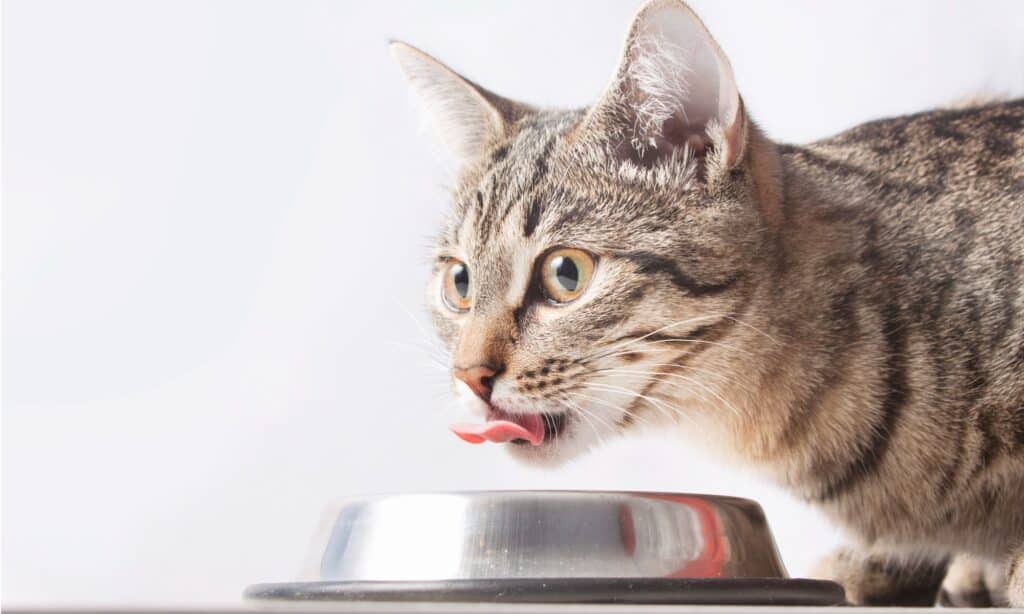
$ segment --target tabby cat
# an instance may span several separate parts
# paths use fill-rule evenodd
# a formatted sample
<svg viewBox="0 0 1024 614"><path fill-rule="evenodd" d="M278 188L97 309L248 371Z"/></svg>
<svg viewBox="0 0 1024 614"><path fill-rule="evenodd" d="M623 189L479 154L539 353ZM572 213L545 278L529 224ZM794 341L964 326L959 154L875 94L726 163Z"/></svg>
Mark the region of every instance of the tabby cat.
<svg viewBox="0 0 1024 614"><path fill-rule="evenodd" d="M696 15L678 0L654 0L644 5L630 27L618 69L608 89L592 107L579 110L543 109L499 97L403 42L392 44L395 57L461 163L451 214L438 239L428 297L437 329L451 352L455 393L477 411L483 423L452 426L467 442L501 441L515 458L549 466L573 457L610 436L657 424L709 441L819 507L852 536L852 545L823 562L822 574L842 581L851 603L932 604L946 579L941 599L950 604L1006 601L1024 607L1024 160L1024 100L873 121L811 145L778 144L766 138L748 114L724 54Z"/></svg>

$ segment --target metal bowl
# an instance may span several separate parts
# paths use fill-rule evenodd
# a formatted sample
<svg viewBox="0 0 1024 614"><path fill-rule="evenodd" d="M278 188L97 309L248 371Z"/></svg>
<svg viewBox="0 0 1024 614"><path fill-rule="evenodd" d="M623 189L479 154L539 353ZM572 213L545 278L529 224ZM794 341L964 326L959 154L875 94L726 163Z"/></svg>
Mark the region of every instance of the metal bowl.
<svg viewBox="0 0 1024 614"><path fill-rule="evenodd" d="M317 542L307 582L255 585L245 595L253 599L403 600L622 601L616 595L641 592L649 596L624 602L695 603L752 603L750 598L721 598L729 591L786 587L818 595L813 604L842 602L839 585L808 580L788 580L763 513L757 502L737 498L684 494L619 492L520 491L390 495L347 499L329 516ZM718 601L691 597L710 586ZM668 590L672 599L649 597ZM688 586L691 599L679 593ZM799 599L774 603L806 603Z"/></svg>

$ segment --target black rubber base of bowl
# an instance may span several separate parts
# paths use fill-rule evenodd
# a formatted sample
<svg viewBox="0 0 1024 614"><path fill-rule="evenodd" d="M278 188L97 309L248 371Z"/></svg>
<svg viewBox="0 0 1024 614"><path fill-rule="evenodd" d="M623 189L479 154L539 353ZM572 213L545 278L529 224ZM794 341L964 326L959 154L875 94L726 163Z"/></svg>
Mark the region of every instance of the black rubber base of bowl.
<svg viewBox="0 0 1024 614"><path fill-rule="evenodd" d="M465 580L402 582L307 582L256 584L247 588L243 596L249 600L301 602L341 602L364 601L399 602L546 603L621 604L750 605L825 606L845 604L844 591L840 585L830 581L803 579L713 579L556 578L546 579Z"/></svg>

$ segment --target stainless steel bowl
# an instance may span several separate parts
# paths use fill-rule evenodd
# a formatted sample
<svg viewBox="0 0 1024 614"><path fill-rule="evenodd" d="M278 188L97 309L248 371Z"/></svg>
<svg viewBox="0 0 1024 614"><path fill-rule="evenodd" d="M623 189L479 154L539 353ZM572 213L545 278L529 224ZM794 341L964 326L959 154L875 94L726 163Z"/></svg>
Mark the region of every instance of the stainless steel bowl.
<svg viewBox="0 0 1024 614"><path fill-rule="evenodd" d="M625 586L673 589L698 586L740 589L807 581L788 580L760 506L752 501L737 498L684 494L627 492L519 491L412 494L354 498L343 501L329 516L314 548L315 555L306 575L308 582L249 587L247 597L259 599L328 599L378 599L382 589L386 597L431 598L438 591L473 596L522 592L520 602L565 592L558 601L569 601L575 592L613 596ZM842 598L837 585L826 583L831 604ZM547 593L531 590L537 586L549 589Z"/></svg>
<svg viewBox="0 0 1024 614"><path fill-rule="evenodd" d="M671 494L604 492L479 492L444 494L416 494L350 499L338 509L319 561L319 579L391 581L514 578L629 577L786 577L761 508L752 501L729 498Z"/></svg>

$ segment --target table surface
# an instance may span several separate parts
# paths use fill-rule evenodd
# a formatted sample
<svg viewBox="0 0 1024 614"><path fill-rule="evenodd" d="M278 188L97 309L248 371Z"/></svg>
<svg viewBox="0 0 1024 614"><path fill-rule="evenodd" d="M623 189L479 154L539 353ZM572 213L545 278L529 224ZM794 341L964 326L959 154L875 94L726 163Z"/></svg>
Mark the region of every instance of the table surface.
<svg viewBox="0 0 1024 614"><path fill-rule="evenodd" d="M246 608L201 607L177 608L106 608L102 607L84 608L2 608L5 614L195 614L203 613L218 614L256 614L264 612L307 614L312 612L322 614L336 613L341 614L359 613L370 614L439 614L443 613L466 614L502 613L541 614L579 614L592 612L600 614L619 614L629 612L640 612L644 614L715 614L729 612L740 612L752 614L769 614L798 611L802 614L836 614L836 607L730 606L641 605L535 604L439 603L401 603L364 602L344 604L313 603L297 605L293 603L272 604L262 603ZM874 614L916 612L935 612L935 608L864 608L844 607L841 614ZM1024 612L1020 609L964 609L956 609L957 614L973 612Z"/></svg>

